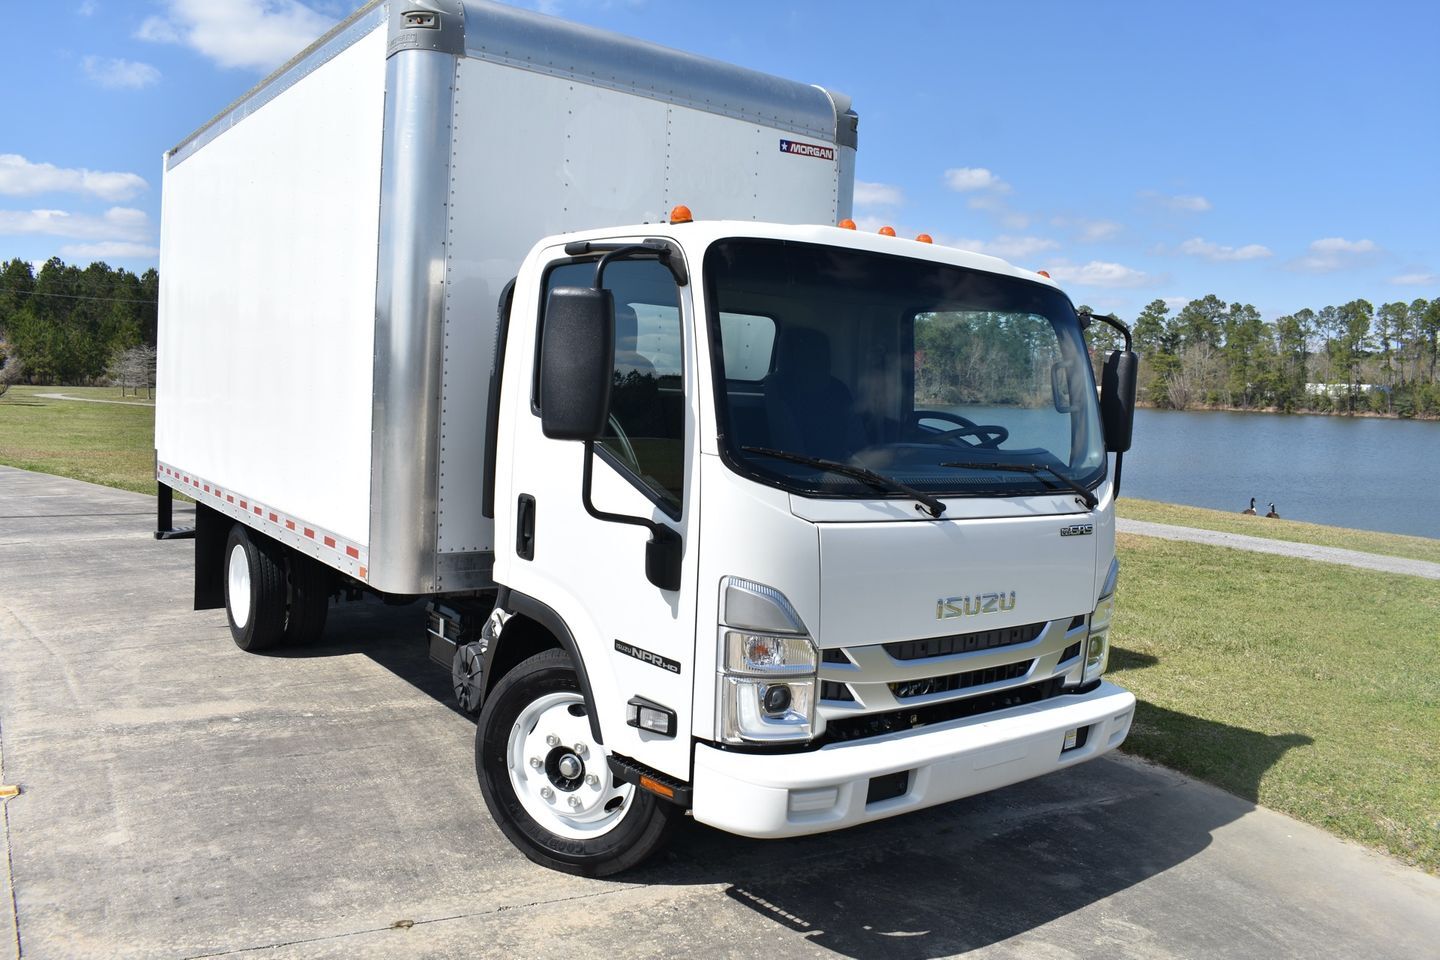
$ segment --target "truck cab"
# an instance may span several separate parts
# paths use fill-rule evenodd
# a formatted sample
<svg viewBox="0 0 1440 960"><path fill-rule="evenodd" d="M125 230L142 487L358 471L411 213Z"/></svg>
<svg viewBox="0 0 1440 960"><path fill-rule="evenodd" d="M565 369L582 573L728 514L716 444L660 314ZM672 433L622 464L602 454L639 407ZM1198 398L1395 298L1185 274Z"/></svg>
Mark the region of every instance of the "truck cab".
<svg viewBox="0 0 1440 960"><path fill-rule="evenodd" d="M1075 307L1049 278L981 255L838 227L684 220L548 238L534 247L504 299L494 447L495 609L472 652L486 695L477 737L477 763L490 810L527 854L564 869L611 871L639 858L684 806L700 821L749 837L787 837L854 825L974 794L1099 756L1125 739L1135 699L1103 679L1116 578L1113 507L1100 400Z"/></svg>

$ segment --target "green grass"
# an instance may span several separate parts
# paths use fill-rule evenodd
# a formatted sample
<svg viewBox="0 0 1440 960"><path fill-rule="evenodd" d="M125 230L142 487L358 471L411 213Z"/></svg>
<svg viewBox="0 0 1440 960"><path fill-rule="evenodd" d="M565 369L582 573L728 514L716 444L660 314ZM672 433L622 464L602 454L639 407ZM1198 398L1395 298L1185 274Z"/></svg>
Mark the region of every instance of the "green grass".
<svg viewBox="0 0 1440 960"><path fill-rule="evenodd" d="M1113 678L1141 698L1134 727L1125 749L1356 841L1375 846L1431 872L1440 871L1440 586L1429 580L1196 544L1121 535L1120 548L1123 569L1114 630Z"/></svg>
<svg viewBox="0 0 1440 960"><path fill-rule="evenodd" d="M1241 514L1144 500L1121 498L1117 503L1117 515L1129 519L1179 525L1301 543L1344 548L1359 551L1440 563L1440 540L1424 537L1408 536L1328 526L1289 520L1271 520L1261 516L1245 516Z"/></svg>
<svg viewBox="0 0 1440 960"><path fill-rule="evenodd" d="M63 393L71 396L121 400L119 388L49 387L15 386L0 397L0 464L48 473L144 493L155 493L153 452L154 408L148 401L125 396L126 405L39 398L38 393Z"/></svg>

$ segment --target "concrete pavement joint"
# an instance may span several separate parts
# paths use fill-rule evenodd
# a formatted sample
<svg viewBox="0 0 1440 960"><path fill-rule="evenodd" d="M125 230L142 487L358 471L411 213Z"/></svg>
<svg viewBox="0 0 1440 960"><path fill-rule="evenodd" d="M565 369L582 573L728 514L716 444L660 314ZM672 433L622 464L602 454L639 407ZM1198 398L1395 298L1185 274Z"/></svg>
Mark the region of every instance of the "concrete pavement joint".
<svg viewBox="0 0 1440 960"><path fill-rule="evenodd" d="M21 956L21 944L19 930L18 910L15 895L13 861L10 839L9 806L8 797L0 801L0 838L3 842L5 854L3 884L8 897L8 917L14 954L17 959ZM3 730L0 730L0 783L4 782Z"/></svg>
<svg viewBox="0 0 1440 960"><path fill-rule="evenodd" d="M375 927L311 938L300 938L292 940L238 948L219 952L188 955L183 960L205 960L300 945L333 941L394 930L404 930L423 926L496 915L503 913L559 904L607 897L644 888L635 884L627 884L618 888L571 896L540 900L519 904L500 905L493 909L411 921L402 925L402 920L380 927Z"/></svg>

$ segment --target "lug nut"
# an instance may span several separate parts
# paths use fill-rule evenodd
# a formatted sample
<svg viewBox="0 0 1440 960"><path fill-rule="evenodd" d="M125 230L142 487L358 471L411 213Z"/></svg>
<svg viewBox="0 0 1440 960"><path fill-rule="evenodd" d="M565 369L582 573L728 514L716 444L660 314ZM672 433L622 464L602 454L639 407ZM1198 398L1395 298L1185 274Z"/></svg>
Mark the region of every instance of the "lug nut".
<svg viewBox="0 0 1440 960"><path fill-rule="evenodd" d="M579 810L582 804L579 798L572 795L569 799L569 804L572 809Z"/></svg>
<svg viewBox="0 0 1440 960"><path fill-rule="evenodd" d="M560 745L560 739L553 734L546 737L546 744L553 747Z"/></svg>
<svg viewBox="0 0 1440 960"><path fill-rule="evenodd" d="M574 752L583 759L588 756L588 747L583 743L577 743L574 747Z"/></svg>
<svg viewBox="0 0 1440 960"><path fill-rule="evenodd" d="M554 798L554 790L548 786L542 788L540 792L543 799L551 802Z"/></svg>
<svg viewBox="0 0 1440 960"><path fill-rule="evenodd" d="M539 769L544 765L539 757L531 757L529 763L532 768Z"/></svg>
<svg viewBox="0 0 1440 960"><path fill-rule="evenodd" d="M598 787L599 783L598 775L590 774L586 778L587 785L591 787Z"/></svg>

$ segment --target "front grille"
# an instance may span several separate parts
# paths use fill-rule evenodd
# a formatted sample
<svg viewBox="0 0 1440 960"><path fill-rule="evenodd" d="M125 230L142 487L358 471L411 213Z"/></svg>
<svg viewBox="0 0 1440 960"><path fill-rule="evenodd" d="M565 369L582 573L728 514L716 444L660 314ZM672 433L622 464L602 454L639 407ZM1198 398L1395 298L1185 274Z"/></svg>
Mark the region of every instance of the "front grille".
<svg viewBox="0 0 1440 960"><path fill-rule="evenodd" d="M846 684L834 681L821 680L820 696L822 700L849 702L854 702L854 697L849 688Z"/></svg>
<svg viewBox="0 0 1440 960"><path fill-rule="evenodd" d="M893 659L904 661L971 652L1027 643L1039 636L1046 626L1044 622L966 634L946 636L920 640L887 643L882 646Z"/></svg>
<svg viewBox="0 0 1440 960"><path fill-rule="evenodd" d="M1079 656L1081 648L1081 642L1077 641L1076 643L1072 644L1061 653L1058 663L1063 663Z"/></svg>
<svg viewBox="0 0 1440 960"><path fill-rule="evenodd" d="M1061 693L1064 678L1056 677L1042 682L937 704L870 715L828 720L824 743L845 742L893 733L1022 705L1033 704Z"/></svg>
<svg viewBox="0 0 1440 960"><path fill-rule="evenodd" d="M888 684L891 691L898 699L909 699L939 693L943 693L1015 679L1025 676L1033 666L1034 659L977 670Z"/></svg>

